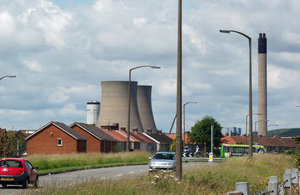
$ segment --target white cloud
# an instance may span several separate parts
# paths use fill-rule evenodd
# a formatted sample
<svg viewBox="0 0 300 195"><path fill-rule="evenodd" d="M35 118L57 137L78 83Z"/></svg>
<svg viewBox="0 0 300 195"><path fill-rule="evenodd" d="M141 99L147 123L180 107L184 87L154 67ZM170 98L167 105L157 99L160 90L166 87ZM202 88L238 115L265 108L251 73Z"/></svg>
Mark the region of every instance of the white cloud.
<svg viewBox="0 0 300 195"><path fill-rule="evenodd" d="M67 102L70 98L68 95L66 95L63 89L60 89L56 90L50 94L48 98L48 102L52 104L63 104Z"/></svg>
<svg viewBox="0 0 300 195"><path fill-rule="evenodd" d="M0 75L12 74L17 75L16 79L2 80L0 87L1 95L0 108L11 113L1 115L0 127L30 128L37 129L51 120L69 123L76 121L85 121L85 103L91 99L101 100L101 80L128 80L128 70L132 67L145 64L162 65L162 70L140 70L134 73L133 78L141 84L153 85L152 99L156 122L159 129L168 130L174 116L176 106L177 46L177 3L172 0L159 1L141 0L126 1L118 0L96 0L89 4L67 5L60 7L50 0L12 0L0 4ZM189 108L190 120L200 119L209 114L219 120L223 126L243 124L248 104L248 41L238 34L220 34L219 29L230 29L242 31L252 37L253 83L257 84L257 39L259 33L266 32L268 40L268 102L270 111L283 112L281 116L270 114L273 121L285 122L285 127L299 125L293 119L294 115L285 110L284 106L299 102L300 94L298 87L300 68L300 52L299 1L295 0L288 1L280 0L268 2L262 0L244 1L229 0L220 2L206 1L186 1L183 10L183 100L198 101L197 109ZM253 110L257 110L256 88L254 85L253 90L254 95ZM29 112L20 116L20 111Z"/></svg>
<svg viewBox="0 0 300 195"><path fill-rule="evenodd" d="M76 116L80 116L84 114L85 114L85 112L81 110L78 110L75 105L76 104L66 104L63 108L58 111L58 113L60 116L61 117L67 116L69 117L73 117L75 118Z"/></svg>
<svg viewBox="0 0 300 195"><path fill-rule="evenodd" d="M290 88L299 87L298 82L300 79L300 71L290 70L292 69L287 69L280 67L273 66L269 66L268 69L268 87L277 89Z"/></svg>
<svg viewBox="0 0 300 195"><path fill-rule="evenodd" d="M9 38L12 34L14 34L16 29L15 22L13 17L10 13L3 11L5 12L0 12L0 24L1 28L0 35L1 39Z"/></svg>
<svg viewBox="0 0 300 195"><path fill-rule="evenodd" d="M37 61L33 60L25 60L24 63L27 68L32 71L39 72L43 72L43 68Z"/></svg>
<svg viewBox="0 0 300 195"><path fill-rule="evenodd" d="M139 28L143 26L147 23L147 19L145 18L134 18L133 23L137 29L138 28Z"/></svg>

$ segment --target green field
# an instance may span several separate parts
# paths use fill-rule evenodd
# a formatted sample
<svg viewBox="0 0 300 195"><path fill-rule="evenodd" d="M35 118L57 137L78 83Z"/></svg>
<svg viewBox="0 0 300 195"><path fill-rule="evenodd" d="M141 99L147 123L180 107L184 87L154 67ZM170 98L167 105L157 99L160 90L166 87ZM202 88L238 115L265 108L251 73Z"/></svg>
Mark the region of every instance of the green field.
<svg viewBox="0 0 300 195"><path fill-rule="evenodd" d="M183 179L180 181L176 180L173 173L165 173L163 172L147 174L138 178L132 178L124 180L90 180L85 183L62 187L53 186L49 188L30 189L25 192L28 194L59 194L63 195L68 194L72 195L77 194L127 194L224 194L235 189L235 182L249 182L251 193L252 194L261 190L267 187L268 180L269 176L279 176L279 180L282 181L282 175L285 169L295 167L295 159L293 156L281 154L268 154L262 155L256 154L252 160L247 157L242 157L230 159L212 166L203 167L203 166L196 167L183 172Z"/></svg>
<svg viewBox="0 0 300 195"><path fill-rule="evenodd" d="M66 171L76 169L84 169L101 167L122 165L141 164L145 164L149 163L149 159L148 159L151 154L146 152L124 152L120 153L93 153L89 154L85 153L76 154L58 155L59 154L53 155L33 155L26 158L32 163L34 167L39 167L38 172L41 173L45 173Z"/></svg>

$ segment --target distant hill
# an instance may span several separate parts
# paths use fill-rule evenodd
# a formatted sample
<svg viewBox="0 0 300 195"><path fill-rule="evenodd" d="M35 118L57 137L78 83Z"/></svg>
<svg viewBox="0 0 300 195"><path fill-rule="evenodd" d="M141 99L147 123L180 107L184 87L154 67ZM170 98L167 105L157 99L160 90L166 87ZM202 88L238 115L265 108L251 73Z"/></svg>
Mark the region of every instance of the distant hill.
<svg viewBox="0 0 300 195"><path fill-rule="evenodd" d="M269 131L267 132L267 136L271 136L269 137L276 135L283 137L299 136L300 136L300 128L281 128L283 129L278 129Z"/></svg>

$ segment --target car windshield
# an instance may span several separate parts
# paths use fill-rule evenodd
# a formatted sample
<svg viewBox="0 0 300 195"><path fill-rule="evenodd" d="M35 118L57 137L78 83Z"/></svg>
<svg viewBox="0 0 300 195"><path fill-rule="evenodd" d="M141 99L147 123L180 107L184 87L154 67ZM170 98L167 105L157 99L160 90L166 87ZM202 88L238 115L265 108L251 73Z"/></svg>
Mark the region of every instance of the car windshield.
<svg viewBox="0 0 300 195"><path fill-rule="evenodd" d="M23 167L22 163L20 161L14 160L3 160L1 161L0 162L0 167Z"/></svg>
<svg viewBox="0 0 300 195"><path fill-rule="evenodd" d="M175 155L171 153L158 153L154 155L153 159L160 159L171 160L175 160Z"/></svg>

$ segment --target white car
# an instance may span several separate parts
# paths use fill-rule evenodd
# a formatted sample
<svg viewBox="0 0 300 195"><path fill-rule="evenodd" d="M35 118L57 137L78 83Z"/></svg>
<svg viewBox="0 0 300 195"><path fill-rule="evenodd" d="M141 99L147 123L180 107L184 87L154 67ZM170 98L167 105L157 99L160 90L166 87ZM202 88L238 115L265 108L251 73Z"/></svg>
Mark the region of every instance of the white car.
<svg viewBox="0 0 300 195"><path fill-rule="evenodd" d="M153 171L154 170L175 170L176 164L176 156L174 152L157 152L152 158L150 157L151 160L149 166L149 172Z"/></svg>

